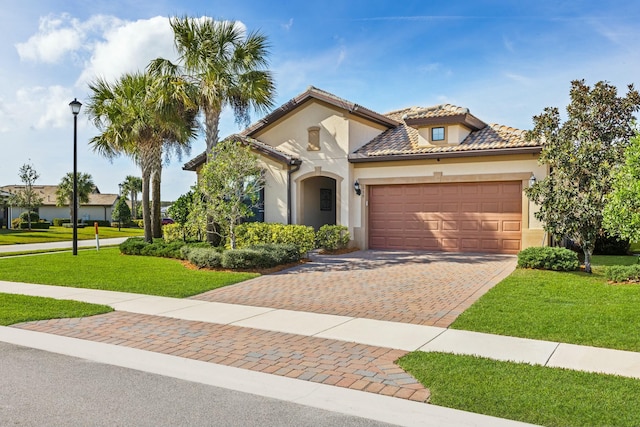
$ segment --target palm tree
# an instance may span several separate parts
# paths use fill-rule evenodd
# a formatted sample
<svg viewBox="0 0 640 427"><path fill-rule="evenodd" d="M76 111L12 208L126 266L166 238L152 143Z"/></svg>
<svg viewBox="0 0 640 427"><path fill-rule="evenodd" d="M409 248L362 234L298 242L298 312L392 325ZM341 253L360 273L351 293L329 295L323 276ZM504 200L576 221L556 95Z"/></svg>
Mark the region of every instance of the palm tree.
<svg viewBox="0 0 640 427"><path fill-rule="evenodd" d="M152 74L177 75L183 74L199 88L193 101L201 107L204 116L206 147L209 154L218 141L219 123L221 111L226 106L232 106L238 124L249 125L249 110L266 111L272 107L275 90L272 74L266 69L269 45L265 36L256 31L246 34L243 28L234 21L215 21L209 18L193 19L188 17L170 19L175 38L175 45L179 54L180 67L163 58L159 58L151 62L149 69Z"/></svg>
<svg viewBox="0 0 640 427"><path fill-rule="evenodd" d="M73 172L68 172L61 180L56 191L56 206L62 206L69 205L70 213L70 218L72 222L77 221L77 218L73 218L73 208L72 204L73 194ZM77 177L78 205L89 202L90 194L95 191L95 185L90 174L78 172Z"/></svg>
<svg viewBox="0 0 640 427"><path fill-rule="evenodd" d="M188 150L191 138L195 136L197 128L195 120L196 110L191 105L187 96L178 90L182 86L175 84L170 85L164 80L146 73L124 74L117 82L110 83L100 78L90 84L91 96L86 110L96 126L102 133L91 140L90 144L94 150L108 158L112 159L122 154L132 157L140 167L142 172L142 200L145 241L152 241L156 221L160 230L161 219L159 213L153 216L150 207L149 187L152 175L158 176L162 166L163 147L177 146L177 151ZM157 206L160 200L159 191L160 182L157 178Z"/></svg>
<svg viewBox="0 0 640 427"><path fill-rule="evenodd" d="M138 197L138 193L142 192L142 179L131 175L127 175L122 185L122 190L126 193L130 194L132 217L133 219L137 219L137 211Z"/></svg>

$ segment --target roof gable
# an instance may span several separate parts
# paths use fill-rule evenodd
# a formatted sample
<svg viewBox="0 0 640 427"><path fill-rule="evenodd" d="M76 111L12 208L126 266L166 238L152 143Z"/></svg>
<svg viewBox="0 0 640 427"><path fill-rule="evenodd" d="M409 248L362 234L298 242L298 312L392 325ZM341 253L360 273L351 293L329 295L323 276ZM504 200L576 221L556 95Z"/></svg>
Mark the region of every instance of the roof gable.
<svg viewBox="0 0 640 427"><path fill-rule="evenodd" d="M308 102L314 100L320 101L346 111L350 114L388 128L396 127L400 124L394 119L388 116L381 114L375 112L358 104L354 103L312 86L310 86L307 90L276 109L271 113L250 126L242 132L242 135L249 136L254 136L283 117L291 113Z"/></svg>

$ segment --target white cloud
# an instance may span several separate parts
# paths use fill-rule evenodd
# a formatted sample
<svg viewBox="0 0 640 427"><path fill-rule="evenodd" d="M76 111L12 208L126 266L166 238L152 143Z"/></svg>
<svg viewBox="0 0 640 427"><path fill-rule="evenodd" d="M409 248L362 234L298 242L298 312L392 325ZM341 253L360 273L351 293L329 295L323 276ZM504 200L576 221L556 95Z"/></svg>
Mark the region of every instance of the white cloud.
<svg viewBox="0 0 640 427"><path fill-rule="evenodd" d="M22 116L24 120L28 120L27 127L35 129L58 128L68 126L71 115L68 105L72 97L70 89L62 86L52 86L48 87L36 87L19 89L16 94L16 105L20 111L28 111L30 114Z"/></svg>
<svg viewBox="0 0 640 427"><path fill-rule="evenodd" d="M144 70L150 61L158 57L162 57L172 60L176 59L174 44L173 33L169 24L169 19L165 17L155 17L150 19L127 22L109 29L103 34L103 40L95 43L93 52L78 80L78 84L82 85L98 77L109 80L117 78L124 73Z"/></svg>
<svg viewBox="0 0 640 427"><path fill-rule="evenodd" d="M284 30L289 31L293 25L294 21L293 18L290 18L288 22L285 24L281 24L281 26Z"/></svg>
<svg viewBox="0 0 640 427"><path fill-rule="evenodd" d="M79 49L82 45L83 38L79 23L76 19L72 19L69 15L64 15L57 17L51 15L49 16L40 18L38 33L29 38L28 42L16 44L16 48L21 59L38 62L53 63L58 62L66 53Z"/></svg>
<svg viewBox="0 0 640 427"><path fill-rule="evenodd" d="M526 84L527 85L531 84L533 80L530 78L519 74L508 72L504 72L504 76L518 83Z"/></svg>

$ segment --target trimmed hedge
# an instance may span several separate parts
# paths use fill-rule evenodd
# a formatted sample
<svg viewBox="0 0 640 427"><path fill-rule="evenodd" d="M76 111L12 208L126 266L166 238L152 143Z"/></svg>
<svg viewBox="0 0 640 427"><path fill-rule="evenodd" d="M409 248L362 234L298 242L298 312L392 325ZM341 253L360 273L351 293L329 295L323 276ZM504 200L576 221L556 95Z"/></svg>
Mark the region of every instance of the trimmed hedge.
<svg viewBox="0 0 640 427"><path fill-rule="evenodd" d="M278 223L267 223L253 222L238 225L235 230L237 248L247 248L254 245L267 244L293 244L297 246L301 256L315 248L315 233L313 227L301 225L286 225Z"/></svg>
<svg viewBox="0 0 640 427"><path fill-rule="evenodd" d="M34 222L32 223L31 224L31 229L49 229L51 225L47 222ZM19 223L19 228L21 229L29 229L29 225L27 221Z"/></svg>
<svg viewBox="0 0 640 427"><path fill-rule="evenodd" d="M531 247L518 252L518 267L523 268L541 269L545 270L564 271L570 271L577 270L580 266L578 258L578 254L568 249L557 247Z"/></svg>
<svg viewBox="0 0 640 427"><path fill-rule="evenodd" d="M338 225L322 225L316 234L316 243L317 247L330 251L333 251L346 248L350 240L350 235L346 226Z"/></svg>
<svg viewBox="0 0 640 427"><path fill-rule="evenodd" d="M59 227L63 225L64 224L70 224L71 222L72 221L68 218L54 218L52 221L53 225L57 227Z"/></svg>
<svg viewBox="0 0 640 427"><path fill-rule="evenodd" d="M610 266L605 269L605 277L610 281L619 283L624 282L636 282L640 281L640 264L636 264L632 265L624 266L618 265Z"/></svg>
<svg viewBox="0 0 640 427"><path fill-rule="evenodd" d="M182 257L199 268L217 268L221 267L221 262L222 254L213 247L199 247L186 245L181 248L181 253Z"/></svg>

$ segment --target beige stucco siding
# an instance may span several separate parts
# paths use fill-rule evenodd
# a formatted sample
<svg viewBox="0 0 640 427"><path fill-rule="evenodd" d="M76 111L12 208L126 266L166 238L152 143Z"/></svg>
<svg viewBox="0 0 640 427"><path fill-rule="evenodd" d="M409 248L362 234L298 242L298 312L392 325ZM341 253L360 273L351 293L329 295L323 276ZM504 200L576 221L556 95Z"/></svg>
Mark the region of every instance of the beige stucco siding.
<svg viewBox="0 0 640 427"><path fill-rule="evenodd" d="M303 180L315 176L326 176L336 179L336 217L338 223L349 226L349 208L351 195L349 190L352 185L352 168L347 159L348 153L355 147L366 143L383 130L373 125L369 126L361 121L349 118L347 113L319 102L311 102L256 135L260 140L282 151L296 155L302 162L300 169L292 175L291 191L292 223L301 223L302 185ZM287 169L278 169L272 165L268 170L267 186L265 190L265 221L287 222ZM307 150L308 140L308 129L313 126L320 126L320 149L316 151Z"/></svg>

